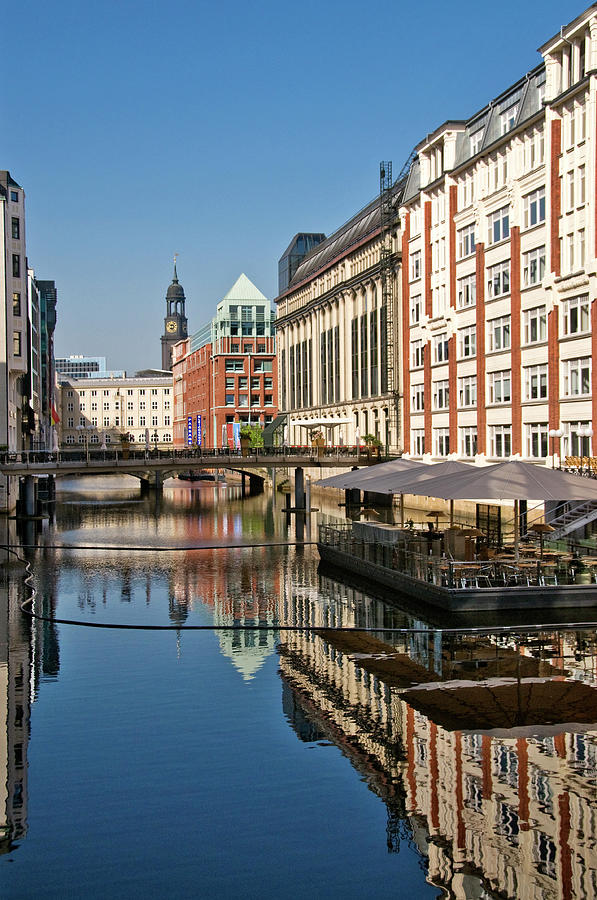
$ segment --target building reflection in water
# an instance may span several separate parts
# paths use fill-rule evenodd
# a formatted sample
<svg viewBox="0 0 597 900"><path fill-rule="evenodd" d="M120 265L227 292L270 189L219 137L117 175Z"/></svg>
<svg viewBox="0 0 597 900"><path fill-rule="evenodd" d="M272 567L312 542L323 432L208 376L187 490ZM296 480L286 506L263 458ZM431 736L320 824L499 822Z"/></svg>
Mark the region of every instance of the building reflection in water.
<svg viewBox="0 0 597 900"><path fill-rule="evenodd" d="M14 843L25 836L27 829L27 755L30 732L30 706L34 680L33 661L33 647L31 621L23 617L20 608L20 584L22 569L14 576L14 563L9 560L0 571L0 717L7 725L0 732L0 853L8 853L14 847Z"/></svg>
<svg viewBox="0 0 597 900"><path fill-rule="evenodd" d="M597 649L594 633L557 632L525 637L450 638L437 632L424 635L362 636L323 631L318 634L284 634L279 650L284 712L300 740L333 740L388 807L388 847L396 850L401 839L414 843L426 860L428 880L457 898L493 897L582 898L597 896L597 691L595 684ZM521 723L510 728L480 729L473 724L488 711L481 696L492 691L506 720ZM481 705L457 712L468 729L450 728L458 685L466 687ZM593 719L585 724L556 725L580 707ZM368 607L375 620L375 601L349 590L355 609ZM423 711L433 696L445 722L439 724ZM296 591L296 620L304 618L306 598ZM334 596L334 583L322 578L321 595ZM331 625L324 608L312 624ZM348 611L346 587L336 590ZM410 690L421 683L427 686L412 693L412 705L407 702ZM551 691L551 706L539 692ZM437 695L448 692L449 701L442 704ZM534 720L543 716L552 723L545 726ZM335 624L350 624L351 613ZM577 691L583 695L575 708Z"/></svg>

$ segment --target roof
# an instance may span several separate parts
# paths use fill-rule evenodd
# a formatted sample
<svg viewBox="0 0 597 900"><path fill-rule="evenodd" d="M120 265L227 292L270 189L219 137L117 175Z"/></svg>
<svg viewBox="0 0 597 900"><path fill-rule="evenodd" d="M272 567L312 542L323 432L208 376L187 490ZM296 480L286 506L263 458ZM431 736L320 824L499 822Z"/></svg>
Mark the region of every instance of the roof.
<svg viewBox="0 0 597 900"><path fill-rule="evenodd" d="M298 267L284 295L291 291L318 271L366 237L375 233L380 227L380 198L379 195L326 239L315 247L305 258ZM404 185L404 181L394 184L393 190L398 200Z"/></svg>
<svg viewBox="0 0 597 900"><path fill-rule="evenodd" d="M229 301L246 301L250 300L267 301L265 296L251 281L243 272L222 300Z"/></svg>

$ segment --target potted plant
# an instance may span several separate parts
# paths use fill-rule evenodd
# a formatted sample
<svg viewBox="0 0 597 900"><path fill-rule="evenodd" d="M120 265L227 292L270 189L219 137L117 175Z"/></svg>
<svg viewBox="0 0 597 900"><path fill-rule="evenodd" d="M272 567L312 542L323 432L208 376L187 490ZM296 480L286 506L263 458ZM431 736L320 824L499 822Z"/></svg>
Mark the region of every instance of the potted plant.
<svg viewBox="0 0 597 900"><path fill-rule="evenodd" d="M120 433L120 441L123 459L128 459L130 452L130 437L128 433Z"/></svg>
<svg viewBox="0 0 597 900"><path fill-rule="evenodd" d="M363 438L363 440L366 446L368 454L370 458L379 457L380 453L380 449L382 445L380 439L374 435L370 434L366 434Z"/></svg>
<svg viewBox="0 0 597 900"><path fill-rule="evenodd" d="M263 430L259 424L248 424L241 425L240 434L241 455L245 456L249 454L249 449L263 447Z"/></svg>

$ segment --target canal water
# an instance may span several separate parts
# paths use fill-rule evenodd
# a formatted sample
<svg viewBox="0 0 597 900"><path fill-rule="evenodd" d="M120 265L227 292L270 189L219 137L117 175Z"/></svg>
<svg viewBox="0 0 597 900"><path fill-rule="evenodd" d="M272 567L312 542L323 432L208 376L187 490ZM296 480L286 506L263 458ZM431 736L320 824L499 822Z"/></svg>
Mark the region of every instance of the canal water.
<svg viewBox="0 0 597 900"><path fill-rule="evenodd" d="M239 484L170 482L161 497L141 497L134 483L101 479L62 482L53 521L38 522L21 535L34 576L36 620L22 614L19 603L28 596L21 563L13 563L0 588L0 697L6 729L0 733L0 761L5 773L0 801L0 896L9 898L242 897L277 898L336 897L581 898L597 896L597 637L594 628L564 628L553 622L537 630L472 632L460 621L452 632L436 617L398 604L395 597L320 567L315 546L294 546L295 522L283 512L282 494L243 497ZM321 501L304 538L315 539L317 518L342 515L335 497ZM358 627L359 634L334 629Z"/></svg>

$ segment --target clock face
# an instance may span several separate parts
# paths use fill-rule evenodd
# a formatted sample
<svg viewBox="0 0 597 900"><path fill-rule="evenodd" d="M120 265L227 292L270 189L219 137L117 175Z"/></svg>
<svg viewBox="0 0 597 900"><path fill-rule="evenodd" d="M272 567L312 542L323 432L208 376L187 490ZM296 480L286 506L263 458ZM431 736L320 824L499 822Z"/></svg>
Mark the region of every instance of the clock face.
<svg viewBox="0 0 597 900"><path fill-rule="evenodd" d="M168 321L166 324L166 330L171 333L176 331L177 329L177 323L174 321Z"/></svg>

